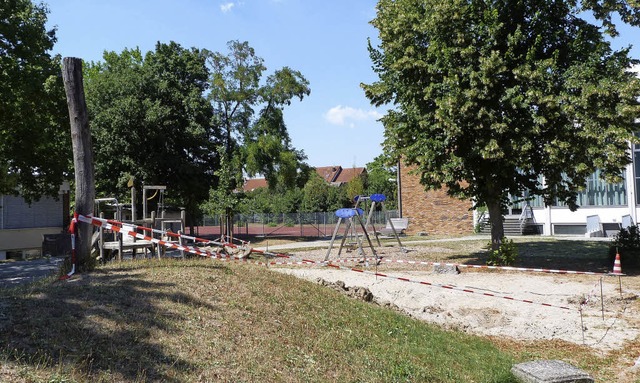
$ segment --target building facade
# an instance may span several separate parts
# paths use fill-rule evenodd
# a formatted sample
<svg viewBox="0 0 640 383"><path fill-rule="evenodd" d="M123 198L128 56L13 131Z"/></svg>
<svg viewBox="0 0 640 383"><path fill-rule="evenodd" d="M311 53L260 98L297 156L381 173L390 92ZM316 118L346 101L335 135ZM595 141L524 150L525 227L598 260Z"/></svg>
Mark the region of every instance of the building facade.
<svg viewBox="0 0 640 383"><path fill-rule="evenodd" d="M613 234L616 227L621 227L637 223L640 214L640 145L636 145L631 148L633 161L626 168L623 174L624 180L616 184L604 182L598 170L588 178L584 190L578 194L577 202L580 207L573 212L560 201L546 207L540 198L534 199L527 204L523 203L513 204L505 215L505 219L522 219L529 218L530 224L536 227L536 232L543 235L577 235L604 236ZM471 201L459 200L448 196L444 189L426 192L423 186L419 184L419 177L411 172L409 167L401 166L400 176L401 182L402 216L411 219L409 233L414 234L422 232L429 234L471 234L481 218L477 212L471 211ZM609 233L606 228L613 229Z"/></svg>
<svg viewBox="0 0 640 383"><path fill-rule="evenodd" d="M69 223L69 197L68 182L60 190L59 198L44 197L29 204L21 196L0 195L0 260L5 260L9 252L37 249L41 249L46 235L58 235L63 232Z"/></svg>
<svg viewBox="0 0 640 383"><path fill-rule="evenodd" d="M419 178L416 174L412 174L413 168L401 164L399 173L401 217L409 218L409 225L405 232L410 235L425 233L431 235L469 234L473 232L474 226L474 218L470 201L456 199L448 196L445 189L425 191L424 186L419 183Z"/></svg>

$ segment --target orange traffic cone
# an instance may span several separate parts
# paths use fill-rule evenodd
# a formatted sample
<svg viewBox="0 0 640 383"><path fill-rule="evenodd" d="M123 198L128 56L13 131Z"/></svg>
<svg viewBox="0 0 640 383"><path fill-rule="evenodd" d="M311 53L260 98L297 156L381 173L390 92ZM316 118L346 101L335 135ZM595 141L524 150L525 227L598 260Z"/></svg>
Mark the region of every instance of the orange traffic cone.
<svg viewBox="0 0 640 383"><path fill-rule="evenodd" d="M614 263L613 270L612 274L617 275L622 275L621 265L620 256L618 252L617 251Z"/></svg>

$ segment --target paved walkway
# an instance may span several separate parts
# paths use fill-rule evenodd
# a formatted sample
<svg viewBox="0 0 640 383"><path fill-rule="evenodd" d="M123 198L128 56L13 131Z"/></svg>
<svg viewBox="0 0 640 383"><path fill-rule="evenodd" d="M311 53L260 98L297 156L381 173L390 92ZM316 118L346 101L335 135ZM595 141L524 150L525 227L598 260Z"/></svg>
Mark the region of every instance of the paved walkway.
<svg viewBox="0 0 640 383"><path fill-rule="evenodd" d="M56 274L60 268L64 259L61 257L55 257L55 258L24 261L6 262L0 263L0 288L8 288L35 281L35 280L46 277L52 274Z"/></svg>

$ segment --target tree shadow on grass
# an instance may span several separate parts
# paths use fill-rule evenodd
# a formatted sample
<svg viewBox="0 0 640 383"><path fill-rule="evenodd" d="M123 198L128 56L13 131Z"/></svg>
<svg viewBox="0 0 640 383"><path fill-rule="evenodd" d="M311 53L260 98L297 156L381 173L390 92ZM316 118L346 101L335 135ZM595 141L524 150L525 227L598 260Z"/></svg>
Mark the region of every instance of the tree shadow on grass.
<svg viewBox="0 0 640 383"><path fill-rule="evenodd" d="M613 266L608 257L609 242L583 241L552 241L544 240L534 241L517 242L518 256L513 267L565 270L585 272L611 272ZM466 259L462 264L477 265L485 265L489 257L489 251L478 251L462 257Z"/></svg>
<svg viewBox="0 0 640 383"><path fill-rule="evenodd" d="M36 369L44 364L61 364L92 380L108 379L131 381L155 381L176 382L181 381L175 372L187 372L195 368L194 364L163 345L163 334L171 335L183 331L178 324L187 320L189 312L201 308L211 311L220 311L208 302L181 290L178 283L146 280L131 272L134 268L124 268L82 275L68 282L43 282L10 291L0 292L0 309L5 312L4 319L0 324L0 355L17 360L19 364L28 364ZM218 266L210 265L211 269L225 269Z"/></svg>

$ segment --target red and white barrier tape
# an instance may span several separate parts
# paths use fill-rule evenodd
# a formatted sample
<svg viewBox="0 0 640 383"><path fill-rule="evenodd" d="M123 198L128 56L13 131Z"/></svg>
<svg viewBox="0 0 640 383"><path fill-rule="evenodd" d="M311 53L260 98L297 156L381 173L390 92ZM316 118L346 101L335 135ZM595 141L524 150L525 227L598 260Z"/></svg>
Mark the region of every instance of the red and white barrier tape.
<svg viewBox="0 0 640 383"><path fill-rule="evenodd" d="M529 268L502 266L474 265L411 260L397 259L380 259L381 262L433 266L440 266L466 268L498 270L507 271L534 272L561 274L584 275L609 275L609 273L555 269L533 268ZM132 226L140 230L153 232L175 238L181 238L201 243L238 248L239 246L229 242L220 242L176 233L169 231L164 231L117 221L93 217L92 219L120 226L125 225ZM256 249L252 249L252 252L269 256L284 258L289 258L291 257L283 253L275 253ZM360 259L339 259L331 261L334 263L339 263L360 262ZM302 264L316 263L322 265L326 262L319 261L306 261ZM280 263L272 263L269 264L291 264L286 262ZM248 244L248 242L240 241L244 244Z"/></svg>
<svg viewBox="0 0 640 383"><path fill-rule="evenodd" d="M441 266L465 268L486 269L509 271L536 272L548 273L565 274L588 275L609 275L609 273L578 271L555 269L531 268L527 268L503 266L473 265L465 264L447 263L424 261L397 259L380 259L380 262L432 266ZM339 263L360 262L362 258L355 258L353 259L346 259L332 260L333 263Z"/></svg>
<svg viewBox="0 0 640 383"><path fill-rule="evenodd" d="M189 236L183 234L175 233L171 231L167 230L159 230L151 228L144 226L137 225L130 223L125 223L120 221L95 217L84 217L89 218L102 223L106 223L117 227L121 229L124 225L132 227L138 230L164 235L168 237L177 238L181 238L189 240L196 242L208 243L216 245L223 246L237 247L237 245L231 243L225 242L221 242L213 241L206 239ZM95 226L103 226L101 225L94 225Z"/></svg>
<svg viewBox="0 0 640 383"><path fill-rule="evenodd" d="M268 265L268 263L260 262L253 262L243 258L227 255L223 255L194 247L187 246L165 241L132 231L128 231L117 225L117 221L111 221L115 223L110 223L109 220L79 215L78 220L92 225L121 233L133 237L163 246L171 249L188 252L189 253L216 259L221 260L232 260L241 261L247 263L254 263L260 265ZM237 247L232 244L220 243L203 239L201 240L218 245L224 246ZM133 225L129 225L142 230L143 227ZM148 231L153 229L146 228ZM277 255L280 256L287 256L285 255Z"/></svg>
<svg viewBox="0 0 640 383"><path fill-rule="evenodd" d="M102 226L106 228L104 224L112 225L106 230L113 230L113 226L120 228L124 225L130 226L143 231L165 235L174 238L180 238L206 244L210 244L218 246L225 246L233 248L237 248L250 244L248 242L236 239L243 244L239 246L230 242L225 242L213 241L208 239L200 238L179 233L175 233L167 230L160 230L128 223L124 223L120 221L113 220L94 217L85 217L85 218L99 221L102 225L94 224L94 226ZM289 258L288 255L281 253L274 253L256 249L252 249L251 252L253 252L269 256L285 258Z"/></svg>
<svg viewBox="0 0 640 383"><path fill-rule="evenodd" d="M478 291L467 288L463 288L454 286L415 280L408 278L390 275L377 272L368 271L360 269L350 268L330 263L326 265L337 269L348 270L364 274L407 282L436 287L468 293L497 298L513 301L538 305L548 307L552 307L565 310L579 311L568 307L533 301L524 299L520 299L503 295Z"/></svg>
<svg viewBox="0 0 640 383"><path fill-rule="evenodd" d="M75 273L76 269L77 260L76 249L76 239L77 229L78 217L78 213L74 213L74 216L71 221L69 229L71 239L72 261L72 268L70 272L64 275L59 278L61 280L65 280L70 278Z"/></svg>
<svg viewBox="0 0 640 383"><path fill-rule="evenodd" d="M272 265L276 264L295 265L309 264L318 265L325 265L329 267L361 273L396 280L463 292L484 296L504 299L512 301L538 305L566 310L576 310L568 307L539 302L491 293L478 291L467 288L458 287L451 285L447 285L418 280L376 272L346 267L334 264L310 260L306 260L285 262L264 262L250 261L244 258L240 258L227 255L222 255L208 251L161 240L132 231L126 231L120 227L103 219L77 215L77 221L88 223L93 225L125 234L142 240L146 240L172 249L179 250L224 261L239 261L261 265ZM416 261L394 260L400 263L413 263L435 265L468 266L475 266L473 265L462 265L428 262ZM272 254L287 257L286 255L270 253L263 251L256 251L265 254L270 255ZM547 270L545 269L529 269L532 270ZM484 266L488 268L498 268L496 267ZM213 241L205 240L203 240L210 243ZM507 268L510 269L522 269L520 268ZM149 231L154 229L145 228Z"/></svg>

